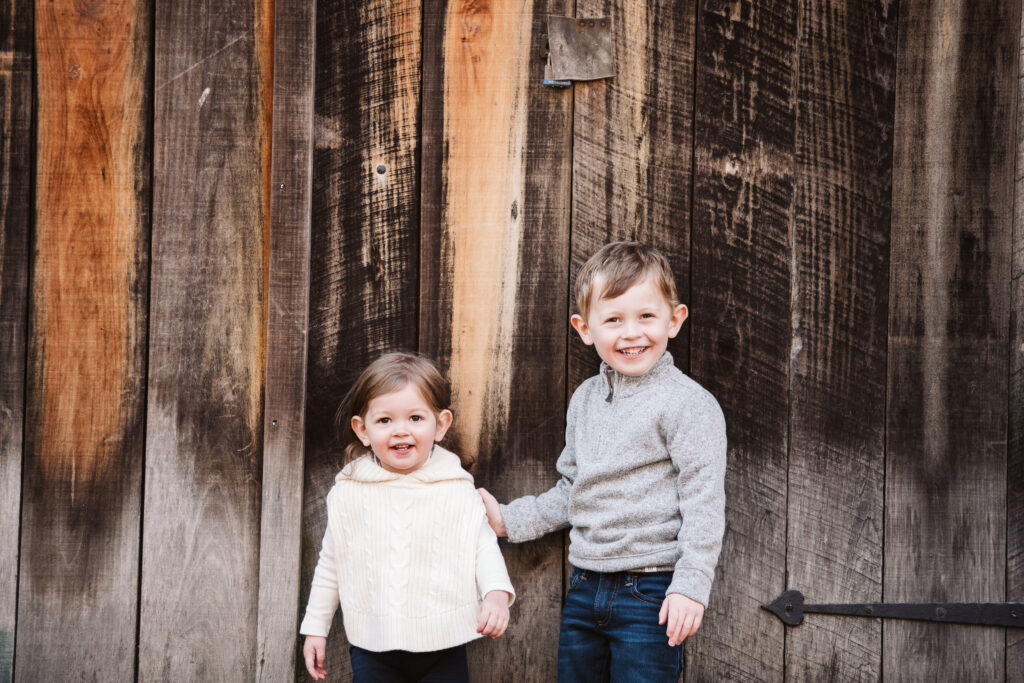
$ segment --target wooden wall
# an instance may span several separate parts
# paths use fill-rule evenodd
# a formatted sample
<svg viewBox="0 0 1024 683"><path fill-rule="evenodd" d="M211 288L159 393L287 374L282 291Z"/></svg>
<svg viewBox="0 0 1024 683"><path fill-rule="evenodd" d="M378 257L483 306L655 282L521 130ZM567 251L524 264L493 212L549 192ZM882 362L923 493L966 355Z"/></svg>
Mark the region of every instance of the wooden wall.
<svg viewBox="0 0 1024 683"><path fill-rule="evenodd" d="M1021 680L1024 630L816 616L789 631L759 606L796 587L812 602L1024 601L1024 192L1017 169L1024 165L1021 2L736 0L490 0L235 0L165 3L0 0L0 680L304 680L295 634L325 523L324 499L341 461L332 419L338 400L365 364L387 349L418 349L437 358L454 383L457 444L477 458L474 476L503 500L552 485L568 396L598 363L568 328L574 272L593 251L613 239L643 239L667 253L692 316L670 348L678 365L717 395L728 422L727 533L705 626L687 644L687 680ZM562 534L503 549L519 595L507 635L469 648L476 681L553 681L566 552ZM613 18L616 76L562 90L542 87L547 15ZM326 661L333 680L349 680L348 654L339 616Z"/></svg>

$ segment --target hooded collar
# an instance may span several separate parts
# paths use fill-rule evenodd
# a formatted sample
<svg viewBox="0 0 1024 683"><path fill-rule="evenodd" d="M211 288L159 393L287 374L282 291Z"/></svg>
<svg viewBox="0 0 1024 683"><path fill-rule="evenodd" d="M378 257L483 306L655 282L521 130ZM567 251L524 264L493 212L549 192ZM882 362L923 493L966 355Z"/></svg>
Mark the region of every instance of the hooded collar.
<svg viewBox="0 0 1024 683"><path fill-rule="evenodd" d="M435 443L431 453L423 465L412 473L404 474L389 471L377 464L372 456L365 455L347 464L336 477L336 483L348 480L364 483L379 483L399 480L416 481L423 483L432 483L450 480L467 480L472 483L473 477L462 468L458 456Z"/></svg>
<svg viewBox="0 0 1024 683"><path fill-rule="evenodd" d="M600 373L604 380L608 395L607 401L611 402L612 398L619 399L640 392L658 378L670 372L674 365L673 359L670 353L666 350L663 354L649 370L640 376L633 376L622 374L603 361L600 367Z"/></svg>

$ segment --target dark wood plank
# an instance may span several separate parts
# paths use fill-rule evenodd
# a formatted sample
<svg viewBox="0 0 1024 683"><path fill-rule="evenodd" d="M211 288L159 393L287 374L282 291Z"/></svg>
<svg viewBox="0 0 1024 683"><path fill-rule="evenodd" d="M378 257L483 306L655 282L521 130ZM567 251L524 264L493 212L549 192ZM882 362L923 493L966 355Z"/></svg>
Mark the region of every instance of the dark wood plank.
<svg viewBox="0 0 1024 683"><path fill-rule="evenodd" d="M336 438L333 421L340 400L362 369L385 351L416 349L416 329L419 219L417 178L421 47L421 2L415 1L388 2L381 0L357 3L335 0L317 2L316 35L315 115L310 290L310 330L308 355L305 473L300 614L304 609L326 522L325 498L341 465L344 445ZM348 652L339 612L328 640L327 671L345 681L349 675ZM309 680L303 665L297 663L296 680Z"/></svg>
<svg viewBox="0 0 1024 683"><path fill-rule="evenodd" d="M0 640L0 682L12 681L16 613L25 395L26 328L33 146L32 131L32 64L33 34L32 3L12 0L4 5L5 10L0 17L0 540Z"/></svg>
<svg viewBox="0 0 1024 683"><path fill-rule="evenodd" d="M570 272L572 280L588 257L610 241L639 240L660 249L670 261L681 301L689 304L694 70L696 0L636 3L628 0L579 0L576 15L582 18L609 16L613 25L615 76L608 80L575 83L573 154L572 238ZM569 391L597 372L599 358L573 333L570 337ZM668 345L677 366L685 371L689 368L688 327Z"/></svg>
<svg viewBox="0 0 1024 683"><path fill-rule="evenodd" d="M271 19L267 2L158 3L155 21L156 92L150 361L139 662L140 678L148 680L250 680L255 677L263 414L266 239L268 205ZM218 647L227 637L231 647Z"/></svg>
<svg viewBox="0 0 1024 683"><path fill-rule="evenodd" d="M715 586L701 632L688 647L687 680L781 680L783 673L783 633L781 623L758 607L781 593L785 583L788 391L792 329L790 319L791 229L795 180L795 79L797 36L796 2L762 3L704 0L698 16L695 121L694 205L692 251L691 374L719 399L725 415L729 442L727 481L727 528Z"/></svg>
<svg viewBox="0 0 1024 683"><path fill-rule="evenodd" d="M1013 206L1014 111L1021 8L1017 0L976 4L935 1L900 6L894 162L888 374L884 596L887 601L1002 601L1006 594L1006 457L1010 238ZM1005 636L1003 629L888 621L883 625L883 674L886 680L1003 680Z"/></svg>
<svg viewBox="0 0 1024 683"><path fill-rule="evenodd" d="M799 16L799 82L797 94L796 181L794 228L791 394L787 555L788 584L818 603L878 602L882 601L882 542L889 229L890 215L896 20L895 7L881 0L818 2L802 1ZM786 638L786 678L878 681L881 671L881 623L870 619L808 619L802 627L790 630Z"/></svg>
<svg viewBox="0 0 1024 683"><path fill-rule="evenodd" d="M305 417L313 134L315 4L306 0L278 0L275 5L273 117L268 297L268 323L260 547L259 613L257 630L256 677L258 681L283 681L291 677L296 663L295 632L298 616L301 541L304 427Z"/></svg>
<svg viewBox="0 0 1024 683"><path fill-rule="evenodd" d="M474 476L502 500L547 489L558 479L553 466L564 440L567 263L569 242L571 93L542 87L547 14L571 15L571 4L560 0L525 5L505 0L484 5L462 1L425 3L423 154L423 202L420 313L421 350L438 357L453 383L455 416L463 451L479 458ZM562 586L562 534L523 546L503 545L506 562L519 595L508 632L496 643L480 641L470 646L470 676L484 681L554 680Z"/></svg>
<svg viewBox="0 0 1024 683"><path fill-rule="evenodd" d="M143 460L150 160L148 156L150 11L147 3L130 0L85 6L69 1L36 4L35 27L38 95L34 230L31 294L17 645L21 677L37 680L127 680L135 675L135 660L141 483Z"/></svg>
<svg viewBox="0 0 1024 683"><path fill-rule="evenodd" d="M1007 577L1006 600L1024 602L1024 171L1024 91L1021 68L1024 63L1024 29L1023 27L1018 58L1017 112L1015 145L1016 159L1012 242L1010 304L1009 381L1007 491ZM1024 629L1008 629L1006 635L1006 679L1013 680L1013 672L1024 671Z"/></svg>

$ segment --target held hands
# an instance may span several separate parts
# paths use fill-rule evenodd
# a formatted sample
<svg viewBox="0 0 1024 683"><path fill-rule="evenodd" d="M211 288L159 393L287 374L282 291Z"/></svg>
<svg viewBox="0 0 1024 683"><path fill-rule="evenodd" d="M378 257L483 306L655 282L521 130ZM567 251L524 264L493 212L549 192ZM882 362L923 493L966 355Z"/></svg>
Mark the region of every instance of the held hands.
<svg viewBox="0 0 1024 683"><path fill-rule="evenodd" d="M667 624L666 634L669 639L668 644L673 647L681 643L696 632L700 626L705 608L702 604L678 593L669 593L663 602L659 615L659 624Z"/></svg>
<svg viewBox="0 0 1024 683"><path fill-rule="evenodd" d="M484 488L478 488L477 491L484 503L488 522L498 537L507 537L506 529L497 499Z"/></svg>
<svg viewBox="0 0 1024 683"><path fill-rule="evenodd" d="M492 638L498 638L504 633L509 622L509 604L510 594L501 590L492 590L485 595L478 614L478 625L477 632Z"/></svg>
<svg viewBox="0 0 1024 683"><path fill-rule="evenodd" d="M308 672L314 680L322 680L326 678L327 672L323 665L324 663L326 648L326 637L308 635L306 638L303 649L304 660Z"/></svg>

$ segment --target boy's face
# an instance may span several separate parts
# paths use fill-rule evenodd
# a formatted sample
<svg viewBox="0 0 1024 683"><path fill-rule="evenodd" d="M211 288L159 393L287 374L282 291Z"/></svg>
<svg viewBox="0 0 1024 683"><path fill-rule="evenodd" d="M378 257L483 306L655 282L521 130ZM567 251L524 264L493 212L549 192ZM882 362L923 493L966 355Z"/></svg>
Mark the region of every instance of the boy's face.
<svg viewBox="0 0 1024 683"><path fill-rule="evenodd" d="M572 315L571 322L585 344L594 346L601 359L618 372L631 376L638 376L647 372L665 352L668 340L676 336L688 314L686 306L681 304L672 307L663 295L653 278L649 277L633 285L618 297L611 299L600 299L593 301L585 321L579 314ZM593 291L601 291L603 282L596 282Z"/></svg>

